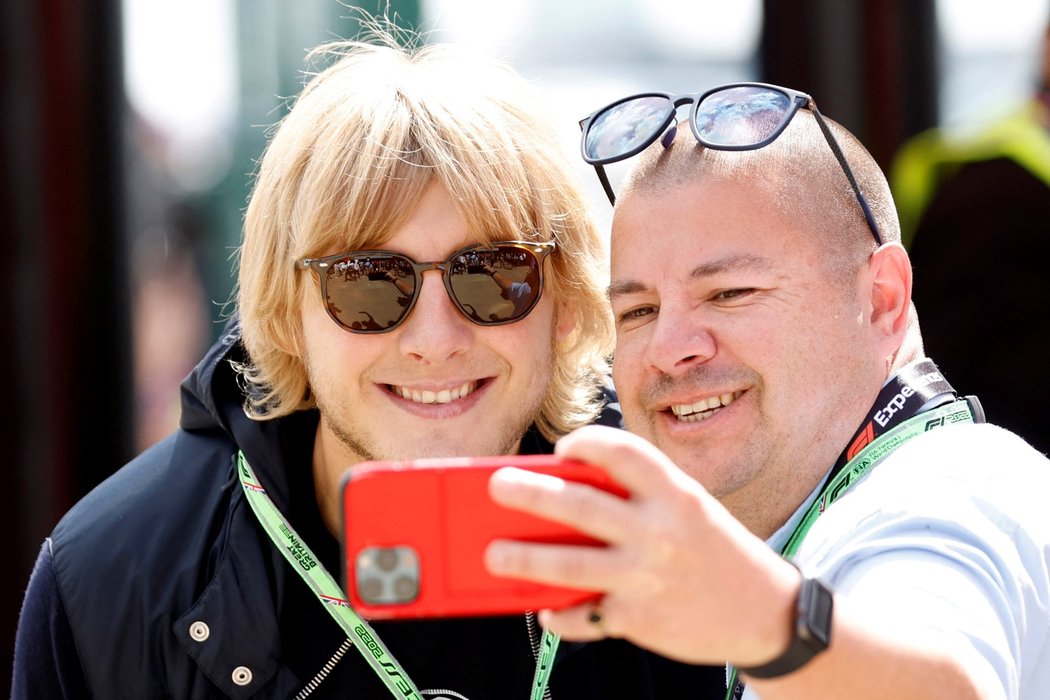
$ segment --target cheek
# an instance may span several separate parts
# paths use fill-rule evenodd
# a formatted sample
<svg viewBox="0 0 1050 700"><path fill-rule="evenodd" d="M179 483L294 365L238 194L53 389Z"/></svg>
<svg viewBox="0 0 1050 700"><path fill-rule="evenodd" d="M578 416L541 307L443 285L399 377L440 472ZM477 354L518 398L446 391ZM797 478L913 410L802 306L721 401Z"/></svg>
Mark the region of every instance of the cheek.
<svg viewBox="0 0 1050 700"><path fill-rule="evenodd" d="M560 332L564 319L555 318L553 305L540 303L526 319L516 323L485 329L492 333L486 343L489 349L502 356L507 363L517 366L519 372L541 375L549 373L556 342L561 337Z"/></svg>
<svg viewBox="0 0 1050 700"><path fill-rule="evenodd" d="M554 301L548 297L544 295L530 313L523 319L515 323L492 327L495 329L507 331L509 337L527 338L535 335L548 334L555 338L560 332L562 325L567 324L569 332L574 327L575 321L570 309L562 307L557 309ZM519 338L518 342L523 342Z"/></svg>
<svg viewBox="0 0 1050 700"><path fill-rule="evenodd" d="M631 403L633 398L637 393L643 364L642 348L640 342L631 342L637 339L625 339L622 333L617 339L612 365L612 375L614 386L622 402Z"/></svg>
<svg viewBox="0 0 1050 700"><path fill-rule="evenodd" d="M300 317L301 321L303 350L307 356L316 355L325 347L330 347L333 341L332 330L345 334L345 332L338 328L323 309L319 309L308 303L303 305Z"/></svg>
<svg viewBox="0 0 1050 700"><path fill-rule="evenodd" d="M371 335L353 334L339 327L318 304L306 302L301 308L302 340L302 360L310 375L311 383L318 382L330 383L360 374L358 370L370 362L386 346L379 347L387 335Z"/></svg>

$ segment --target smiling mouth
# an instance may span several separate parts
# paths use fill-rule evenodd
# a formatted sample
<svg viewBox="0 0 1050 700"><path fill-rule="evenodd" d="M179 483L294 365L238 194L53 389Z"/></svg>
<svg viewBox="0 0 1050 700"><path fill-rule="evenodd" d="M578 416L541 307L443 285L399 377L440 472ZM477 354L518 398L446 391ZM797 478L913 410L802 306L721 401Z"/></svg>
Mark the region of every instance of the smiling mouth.
<svg viewBox="0 0 1050 700"><path fill-rule="evenodd" d="M473 393L478 388L479 382L471 381L454 388L437 391L421 390L395 385L388 385L389 389L395 394L406 400L423 404L446 404L465 397Z"/></svg>
<svg viewBox="0 0 1050 700"><path fill-rule="evenodd" d="M671 405L671 410L679 422L699 422L710 418L723 408L729 405L741 395L744 391L737 391L717 396L708 397L690 405Z"/></svg>

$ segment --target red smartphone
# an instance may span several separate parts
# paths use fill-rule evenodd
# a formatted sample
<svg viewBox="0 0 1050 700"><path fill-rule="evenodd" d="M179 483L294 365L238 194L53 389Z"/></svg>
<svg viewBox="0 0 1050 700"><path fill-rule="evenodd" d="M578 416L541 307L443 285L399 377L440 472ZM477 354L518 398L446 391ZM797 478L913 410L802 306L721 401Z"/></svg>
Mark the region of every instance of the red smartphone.
<svg viewBox="0 0 1050 700"><path fill-rule="evenodd" d="M497 505L488 495L488 480L493 471L509 465L587 484L625 498L628 493L599 467L550 455L524 455L476 458L432 459L397 462L367 462L354 467L343 480L343 582L351 604L358 613L370 619L386 619L499 615L550 608L555 610L599 597L595 592L495 577L484 566L483 551L496 538L603 546L600 542L566 526Z"/></svg>

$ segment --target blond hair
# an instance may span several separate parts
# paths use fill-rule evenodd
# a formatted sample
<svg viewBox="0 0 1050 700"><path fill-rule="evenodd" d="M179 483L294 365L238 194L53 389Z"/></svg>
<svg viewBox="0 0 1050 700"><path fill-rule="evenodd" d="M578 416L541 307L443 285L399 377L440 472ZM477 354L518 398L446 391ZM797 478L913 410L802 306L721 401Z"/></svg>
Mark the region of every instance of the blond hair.
<svg viewBox="0 0 1050 700"><path fill-rule="evenodd" d="M531 86L504 64L443 45L402 48L391 35L378 32L370 40L328 44L314 51L311 57L334 57L334 62L308 82L290 113L280 123L262 158L246 214L240 257L237 303L249 362L239 367L248 387L247 413L257 419L274 418L314 406L301 356L302 332L299 303L304 293L318 294L315 275L295 268L296 259L380 246L400 228L432 180L442 183L478 240L557 241L544 291L554 299L557 313L573 313L576 328L556 349L550 385L535 423L549 440L593 419L600 407L599 391L612 345L612 324L604 295L605 251L571 169L546 118L536 107L541 102Z"/></svg>

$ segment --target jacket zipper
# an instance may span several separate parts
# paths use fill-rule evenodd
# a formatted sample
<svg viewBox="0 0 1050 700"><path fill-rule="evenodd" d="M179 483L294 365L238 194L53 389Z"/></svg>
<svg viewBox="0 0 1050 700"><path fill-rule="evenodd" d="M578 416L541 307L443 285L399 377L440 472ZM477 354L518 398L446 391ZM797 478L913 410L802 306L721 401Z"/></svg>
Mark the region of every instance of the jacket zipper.
<svg viewBox="0 0 1050 700"><path fill-rule="evenodd" d="M320 670L303 688L294 698L294 700L303 700L312 694L327 677L342 658L353 645L351 640L347 637L326 664ZM540 642L537 632L536 614L529 610L525 615L528 635L534 661L538 664L540 649ZM451 690L431 690L427 689L426 694L436 694L453 695L457 697L463 697ZM551 700L549 685L545 690L544 699Z"/></svg>
<svg viewBox="0 0 1050 700"><path fill-rule="evenodd" d="M538 633L538 626L535 613L532 611L526 611L525 615L528 634L534 661L538 665L540 654L540 641ZM544 700L552 700L549 685L544 690Z"/></svg>
<svg viewBox="0 0 1050 700"><path fill-rule="evenodd" d="M351 640L347 637L326 664L320 670L302 689L294 698L294 700L302 700L312 694L331 672L345 654L353 645Z"/></svg>

